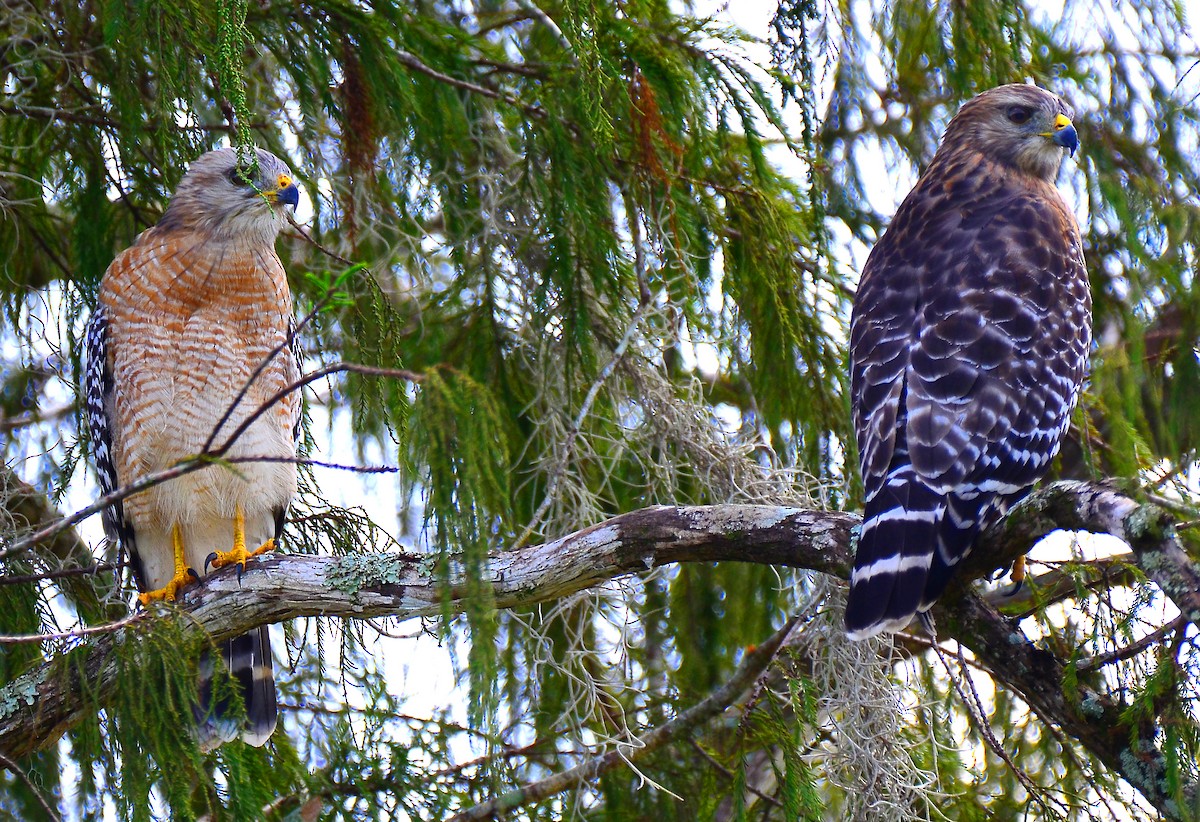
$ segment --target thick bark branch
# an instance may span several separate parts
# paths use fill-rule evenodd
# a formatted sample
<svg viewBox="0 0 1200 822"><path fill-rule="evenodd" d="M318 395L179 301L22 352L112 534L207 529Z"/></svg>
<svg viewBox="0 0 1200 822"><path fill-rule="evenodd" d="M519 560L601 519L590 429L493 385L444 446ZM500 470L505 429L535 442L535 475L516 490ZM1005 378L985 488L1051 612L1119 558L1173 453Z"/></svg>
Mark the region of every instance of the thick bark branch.
<svg viewBox="0 0 1200 822"><path fill-rule="evenodd" d="M851 530L860 519L852 514L756 506L729 505L708 507L657 507L638 510L545 544L493 555L484 573L497 607L506 608L553 600L617 577L668 563L688 561L750 561L818 570L845 578L849 571ZM279 554L255 559L239 583L235 568L222 570L183 594L177 604L195 626L208 632L214 641L235 637L257 626L296 617L331 616L348 618L437 616L465 608L466 572L461 564L451 561L448 599L432 556L402 553L363 553L339 557ZM139 627L135 624L93 641L18 678L0 690L0 751L16 759L54 740L100 705L86 703L82 693L107 694L114 680L113 646ZM81 689L80 677L92 684Z"/></svg>
<svg viewBox="0 0 1200 822"><path fill-rule="evenodd" d="M1009 563L1045 534L1060 528L1113 533L1129 541L1141 566L1194 623L1200 616L1200 569L1184 552L1159 508L1140 505L1110 489L1077 483L1058 483L1036 494L984 538L961 574L963 584L934 610L943 636L954 637L972 649L980 662L1030 704L1044 720L1059 726L1131 783L1168 818L1181 816L1167 792L1166 759L1154 744L1154 726L1132 727L1109 695L1081 689L1065 691L1063 662L1035 645L965 584ZM507 608L555 599L618 577L674 562L744 561L809 569L846 578L851 563L851 535L860 518L852 514L754 506L725 505L708 507L655 507L632 512L549 543L493 555L484 573L497 607ZM430 556L394 553L327 557L291 555L256 560L239 583L233 568L219 573L183 595L178 605L195 625L219 641L267 623L300 616L336 616L350 618L436 616L465 607L466 576L462 565L451 561L448 597ZM99 706L85 703L79 677L92 683L86 691L103 695L113 678L112 650L121 633L89 641L72 653L73 665L59 658L0 689L0 751L13 758L45 745ZM1195 786L1187 785L1185 801L1195 795Z"/></svg>

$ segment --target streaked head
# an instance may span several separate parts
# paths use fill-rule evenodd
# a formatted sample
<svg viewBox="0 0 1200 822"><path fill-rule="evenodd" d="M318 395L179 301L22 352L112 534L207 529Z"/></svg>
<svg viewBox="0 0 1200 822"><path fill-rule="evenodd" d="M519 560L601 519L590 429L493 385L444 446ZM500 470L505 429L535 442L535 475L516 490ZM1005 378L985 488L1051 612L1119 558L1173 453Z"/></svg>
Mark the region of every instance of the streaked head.
<svg viewBox="0 0 1200 822"><path fill-rule="evenodd" d="M1073 155L1078 146L1078 136L1071 122L1072 110L1061 98L1050 92L1033 85L1012 84L997 87L984 92L964 104L948 126L939 153L975 150L1036 177L1054 181L1066 151Z"/></svg>
<svg viewBox="0 0 1200 822"><path fill-rule="evenodd" d="M291 171L283 161L265 150L255 149L256 165L249 155L240 158L236 149L228 147L206 153L194 161L173 195L167 210L157 225L168 230L189 229L223 239L240 239L273 243L284 223L283 208L297 206L299 195Z"/></svg>

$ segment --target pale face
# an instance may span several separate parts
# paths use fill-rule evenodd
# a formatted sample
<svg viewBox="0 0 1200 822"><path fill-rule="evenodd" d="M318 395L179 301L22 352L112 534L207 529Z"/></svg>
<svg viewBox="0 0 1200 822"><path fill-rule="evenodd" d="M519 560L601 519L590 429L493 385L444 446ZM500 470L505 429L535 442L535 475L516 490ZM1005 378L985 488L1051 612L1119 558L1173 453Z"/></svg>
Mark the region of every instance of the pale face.
<svg viewBox="0 0 1200 822"><path fill-rule="evenodd" d="M284 207L296 207L299 193L290 170L284 162L265 150L257 149L257 169L248 162L240 162L235 148L223 148L203 155L194 161L173 196L169 207L159 224L169 229L189 229L210 235L213 239L259 241L272 245L284 223Z"/></svg>

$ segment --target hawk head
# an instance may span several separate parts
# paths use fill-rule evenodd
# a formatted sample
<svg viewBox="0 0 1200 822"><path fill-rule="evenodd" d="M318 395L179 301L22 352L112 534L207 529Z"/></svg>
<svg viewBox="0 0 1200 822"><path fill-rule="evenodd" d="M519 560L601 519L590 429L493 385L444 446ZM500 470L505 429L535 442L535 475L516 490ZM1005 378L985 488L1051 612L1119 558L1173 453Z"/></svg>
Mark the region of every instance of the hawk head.
<svg viewBox="0 0 1200 822"><path fill-rule="evenodd" d="M1073 155L1078 146L1078 137L1071 121L1072 110L1059 96L1033 85L1012 84L997 87L981 93L964 105L948 126L938 154L976 151L1030 175L1052 182L1058 173L1065 150Z"/></svg>
<svg viewBox="0 0 1200 822"><path fill-rule="evenodd" d="M190 230L209 235L215 239L273 243L284 223L283 207L297 205L299 196L291 171L283 161L265 150L255 148L256 164L246 151L240 156L236 148L228 147L206 153L194 161L173 195L167 210L157 225L163 230Z"/></svg>

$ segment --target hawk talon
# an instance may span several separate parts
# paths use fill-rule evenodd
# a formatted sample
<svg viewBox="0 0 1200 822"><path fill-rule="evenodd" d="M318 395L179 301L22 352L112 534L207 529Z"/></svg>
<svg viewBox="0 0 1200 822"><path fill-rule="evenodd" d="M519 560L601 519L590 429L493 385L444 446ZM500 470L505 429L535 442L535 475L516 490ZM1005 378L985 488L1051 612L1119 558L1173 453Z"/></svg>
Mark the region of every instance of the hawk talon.
<svg viewBox="0 0 1200 822"><path fill-rule="evenodd" d="M185 587L194 584L201 579L194 569L188 567L174 577L163 587L152 591L143 592L138 595L139 604L146 606L153 601L174 601Z"/></svg>
<svg viewBox="0 0 1200 822"><path fill-rule="evenodd" d="M214 570L236 563L238 567L237 577L240 584L245 569L247 560L263 553L274 549L275 545L274 537L267 540L254 551L246 551L245 538L244 516L240 505L235 508L233 546L229 552L214 551L207 556L205 562L205 574L211 564Z"/></svg>
<svg viewBox="0 0 1200 822"><path fill-rule="evenodd" d="M1011 570L1011 577L1013 584L1011 590L1002 595L1006 598L1013 597L1022 590L1027 573L1026 570L1026 556L1022 555L1014 561Z"/></svg>
<svg viewBox="0 0 1200 822"><path fill-rule="evenodd" d="M151 601L174 601L179 593L187 586L199 581L200 577L193 568L187 566L184 556L184 550L182 534L178 523L172 527L172 539L174 558L174 576L162 587L154 590L143 592L138 595L138 600L141 606L148 606Z"/></svg>
<svg viewBox="0 0 1200 822"><path fill-rule="evenodd" d="M239 582L245 570L247 561L251 558L275 549L275 540L270 538L253 551L247 551L244 546L235 545L233 549L227 552L221 552L215 551L209 554L205 561L205 572L207 575L210 565L214 570L234 564L238 566L238 576Z"/></svg>

